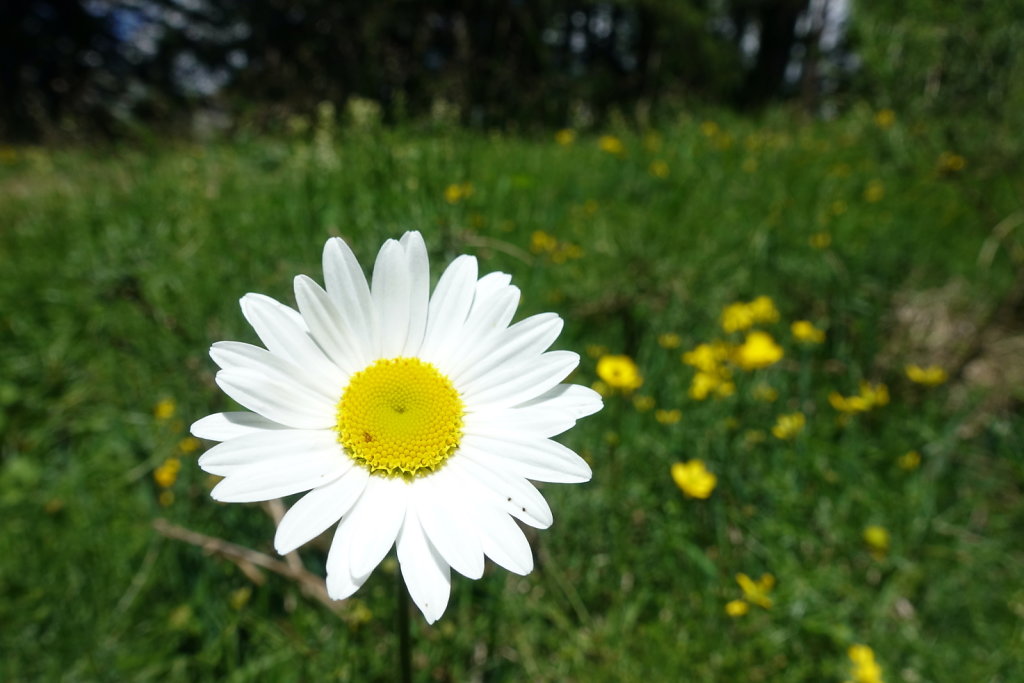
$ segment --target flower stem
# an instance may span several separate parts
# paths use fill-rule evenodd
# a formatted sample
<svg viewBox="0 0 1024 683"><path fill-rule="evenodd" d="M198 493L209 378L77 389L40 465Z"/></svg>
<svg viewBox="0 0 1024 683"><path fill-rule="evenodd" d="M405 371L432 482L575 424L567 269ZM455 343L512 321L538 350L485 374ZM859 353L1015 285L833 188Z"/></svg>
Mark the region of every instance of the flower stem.
<svg viewBox="0 0 1024 683"><path fill-rule="evenodd" d="M396 574L397 625L399 637L399 682L404 683L412 683L411 641L409 611L409 600L407 590L400 569Z"/></svg>

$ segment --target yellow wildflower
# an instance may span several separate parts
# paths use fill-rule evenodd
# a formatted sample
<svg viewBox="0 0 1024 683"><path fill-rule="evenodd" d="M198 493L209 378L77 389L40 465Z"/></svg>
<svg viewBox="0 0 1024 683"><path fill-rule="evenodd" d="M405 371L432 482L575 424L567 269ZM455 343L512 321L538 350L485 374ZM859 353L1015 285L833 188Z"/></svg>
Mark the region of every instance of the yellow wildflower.
<svg viewBox="0 0 1024 683"><path fill-rule="evenodd" d="M558 246L558 241L554 236L542 230L536 230L532 232L530 240L530 251L535 254L552 253Z"/></svg>
<svg viewBox="0 0 1024 683"><path fill-rule="evenodd" d="M676 424L681 420L682 414L681 410L677 409L660 409L655 411L655 418L660 424L667 425Z"/></svg>
<svg viewBox="0 0 1024 683"><path fill-rule="evenodd" d="M681 339L678 334L671 332L659 334L657 339L658 343L662 348L671 350L679 347L681 343Z"/></svg>
<svg viewBox="0 0 1024 683"><path fill-rule="evenodd" d="M863 380L860 384L860 396L872 407L878 407L887 405L890 400L890 396L887 386L883 383L870 383Z"/></svg>
<svg viewBox="0 0 1024 683"><path fill-rule="evenodd" d="M474 191L473 184L466 182L465 183L451 184L447 186L444 192L444 199L450 204L455 204L472 195Z"/></svg>
<svg viewBox="0 0 1024 683"><path fill-rule="evenodd" d="M625 146L619 138L611 135L601 135L598 141L599 148L604 152L617 156L623 156L625 152Z"/></svg>
<svg viewBox="0 0 1024 683"><path fill-rule="evenodd" d="M747 334L744 343L735 349L734 362L744 370L752 370L767 367L779 361L784 355L783 350L768 333L755 330Z"/></svg>
<svg viewBox="0 0 1024 683"><path fill-rule="evenodd" d="M713 121L704 121L700 127L701 132L708 138L713 138L719 133L720 127Z"/></svg>
<svg viewBox="0 0 1024 683"><path fill-rule="evenodd" d="M948 373L941 367L935 365L923 367L913 364L905 366L905 371L907 376L912 382L926 386L936 386L945 383L948 379Z"/></svg>
<svg viewBox="0 0 1024 683"><path fill-rule="evenodd" d="M728 616L736 618L747 614L749 610L749 604L745 601L741 599L736 599L728 602L725 606L725 611Z"/></svg>
<svg viewBox="0 0 1024 683"><path fill-rule="evenodd" d="M650 164L649 169L650 174L661 179L667 178L670 172L668 164L662 160L655 160Z"/></svg>
<svg viewBox="0 0 1024 683"><path fill-rule="evenodd" d="M162 507L168 507L173 504L175 499L175 495L173 491L169 490L164 490L159 493L158 497L158 501Z"/></svg>
<svg viewBox="0 0 1024 683"><path fill-rule="evenodd" d="M870 525L863 530L862 537L864 541L873 555L879 558L884 557L890 546L890 535L886 529L877 525Z"/></svg>
<svg viewBox="0 0 1024 683"><path fill-rule="evenodd" d="M634 408L639 412L646 412L652 410L655 406L655 400L653 397L645 395L641 395L633 398Z"/></svg>
<svg viewBox="0 0 1024 683"><path fill-rule="evenodd" d="M891 109L886 108L878 111L874 116L874 121L877 126L883 130L888 129L894 125L895 121L895 112Z"/></svg>
<svg viewBox="0 0 1024 683"><path fill-rule="evenodd" d="M716 372L698 371L693 378L688 392L690 397L696 400L706 400L713 392L717 393L723 382L722 376ZM731 391L726 395L731 395Z"/></svg>
<svg viewBox="0 0 1024 683"><path fill-rule="evenodd" d="M768 597L775 584L775 579L773 575L768 573L763 574L757 581L752 580L749 576L744 573L737 573L736 580L743 592L745 600L751 603L767 609L772 607L773 603L772 599Z"/></svg>
<svg viewBox="0 0 1024 683"><path fill-rule="evenodd" d="M779 415L775 424L772 428L772 434L777 438L781 440L789 440L795 438L803 429L806 423L806 419L803 413L799 412L794 413Z"/></svg>
<svg viewBox="0 0 1024 683"><path fill-rule="evenodd" d="M855 644L848 649L848 656L853 664L852 677L851 683L884 683L881 670L875 658L873 650L865 645Z"/></svg>
<svg viewBox="0 0 1024 683"><path fill-rule="evenodd" d="M189 454L198 450L201 446L201 442L197 438L189 436L182 439L178 442L177 450L182 454Z"/></svg>
<svg viewBox="0 0 1024 683"><path fill-rule="evenodd" d="M817 327L809 321L805 320L798 320L791 323L791 330L792 334L797 340L805 342L818 344L823 342L825 338L825 332Z"/></svg>
<svg viewBox="0 0 1024 683"><path fill-rule="evenodd" d="M159 401L154 407L154 416L159 420L167 420L174 416L176 409L176 403L171 399L166 399L166 398Z"/></svg>
<svg viewBox="0 0 1024 683"><path fill-rule="evenodd" d="M809 242L810 246L817 249L827 249L831 244L832 240L831 235L827 232L818 232L810 235Z"/></svg>
<svg viewBox="0 0 1024 683"><path fill-rule="evenodd" d="M728 359L730 352L730 347L722 341L715 341L711 343L702 343L693 349L682 354L681 358L682 362L704 372L717 373L722 362Z"/></svg>
<svg viewBox="0 0 1024 683"><path fill-rule="evenodd" d="M597 362L597 374L610 388L628 393L640 388L643 383L643 379L636 364L628 355L604 355Z"/></svg>
<svg viewBox="0 0 1024 683"><path fill-rule="evenodd" d="M961 155L949 152L944 152L939 156L938 163L938 167L941 172L949 173L958 172L964 169L967 163L965 158Z"/></svg>
<svg viewBox="0 0 1024 683"><path fill-rule="evenodd" d="M567 146L572 144L576 139L576 132L571 129L561 129L555 133L554 139L557 144L561 146Z"/></svg>
<svg viewBox="0 0 1024 683"><path fill-rule="evenodd" d="M780 315L774 304L773 300L769 296L757 296L749 305L755 323L773 323L779 320Z"/></svg>
<svg viewBox="0 0 1024 683"><path fill-rule="evenodd" d="M882 383L872 383L861 381L860 386L860 391L859 395L845 397L837 392L830 392L828 399L834 409L843 413L857 413L866 412L876 407L887 405L890 399L887 386Z"/></svg>
<svg viewBox="0 0 1024 683"><path fill-rule="evenodd" d="M911 471L919 467L921 460L921 456L919 452L915 450L911 450L898 458L898 464L900 468L907 471Z"/></svg>
<svg viewBox="0 0 1024 683"><path fill-rule="evenodd" d="M869 182L864 191L864 199L870 203L875 203L881 200L885 195L885 190L884 185L880 180L874 179Z"/></svg>
<svg viewBox="0 0 1024 683"><path fill-rule="evenodd" d="M743 302L735 302L725 307L722 312L721 317L721 325L724 331L728 333L745 330L753 326L755 322L753 312L748 304Z"/></svg>
<svg viewBox="0 0 1024 683"><path fill-rule="evenodd" d="M706 469L704 462L698 458L685 463L679 462L673 464L671 468L671 475L676 484L685 495L692 498L705 499L709 498L717 483L717 477Z"/></svg>
<svg viewBox="0 0 1024 683"><path fill-rule="evenodd" d="M177 458L168 458L163 464L156 468L153 473L154 480L161 488L168 488L174 485L181 468L181 461Z"/></svg>

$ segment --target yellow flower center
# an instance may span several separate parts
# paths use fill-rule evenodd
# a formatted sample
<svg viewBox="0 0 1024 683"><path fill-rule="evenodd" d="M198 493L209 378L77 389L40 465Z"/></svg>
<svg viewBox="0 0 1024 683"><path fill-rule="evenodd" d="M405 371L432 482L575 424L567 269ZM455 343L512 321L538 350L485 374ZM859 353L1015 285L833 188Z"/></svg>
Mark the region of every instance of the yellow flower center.
<svg viewBox="0 0 1024 683"><path fill-rule="evenodd" d="M352 376L338 405L337 422L338 440L349 455L373 474L384 476L417 476L430 473L442 465L458 448L462 435L464 407L461 398L450 380L432 365L415 358L381 359Z"/></svg>

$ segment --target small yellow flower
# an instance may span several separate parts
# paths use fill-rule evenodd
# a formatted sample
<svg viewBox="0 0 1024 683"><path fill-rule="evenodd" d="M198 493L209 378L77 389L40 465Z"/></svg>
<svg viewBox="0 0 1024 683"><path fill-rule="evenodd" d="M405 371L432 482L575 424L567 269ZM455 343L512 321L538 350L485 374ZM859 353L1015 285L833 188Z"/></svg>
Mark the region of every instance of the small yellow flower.
<svg viewBox="0 0 1024 683"><path fill-rule="evenodd" d="M659 334L657 339L658 343L662 348L670 350L678 348L681 343L681 339L678 334L671 332Z"/></svg>
<svg viewBox="0 0 1024 683"><path fill-rule="evenodd" d="M753 387L752 392L753 399L768 403L774 402L778 397L778 391L769 385L764 383L759 383Z"/></svg>
<svg viewBox="0 0 1024 683"><path fill-rule="evenodd" d="M880 180L874 179L869 182L864 191L864 199L870 203L876 203L885 197L885 188L883 183Z"/></svg>
<svg viewBox="0 0 1024 683"><path fill-rule="evenodd" d="M178 442L177 449L179 453L186 455L195 452L201 447L201 443L197 438L189 436L182 439Z"/></svg>
<svg viewBox="0 0 1024 683"><path fill-rule="evenodd" d="M181 461L177 458L168 458L165 462L154 470L153 475L154 480L161 488L168 488L174 485L181 468Z"/></svg>
<svg viewBox="0 0 1024 683"><path fill-rule="evenodd" d="M926 386L936 386L945 383L948 379L948 373L941 367L935 365L923 367L913 364L905 366L905 372L907 376L912 382Z"/></svg>
<svg viewBox="0 0 1024 683"><path fill-rule="evenodd" d="M755 322L753 312L749 304L742 302L738 302L727 305L723 310L721 316L721 325L723 330L728 333L746 330L753 326Z"/></svg>
<svg viewBox="0 0 1024 683"><path fill-rule="evenodd" d="M643 383L643 379L636 364L628 355L604 355L597 362L597 374L610 388L628 393L640 388Z"/></svg>
<svg viewBox="0 0 1024 683"><path fill-rule="evenodd" d="M911 450L901 456L898 460L898 464L900 468L906 471L911 471L919 467L921 460L921 456L919 452L915 450Z"/></svg>
<svg viewBox="0 0 1024 683"><path fill-rule="evenodd" d="M870 525L863 530L862 537L864 541L872 553L877 557L883 557L889 549L890 545L890 535L886 529L877 525Z"/></svg>
<svg viewBox="0 0 1024 683"><path fill-rule="evenodd" d="M874 116L874 121L877 126L883 130L891 128L894 125L896 116L893 110L886 108L878 111Z"/></svg>
<svg viewBox="0 0 1024 683"><path fill-rule="evenodd" d="M772 433L777 439L784 440L789 440L795 438L803 429L806 423L806 419L804 414L800 412L795 412L778 416L775 424L772 428Z"/></svg>
<svg viewBox="0 0 1024 683"><path fill-rule="evenodd" d="M731 349L729 345L720 341L716 341L709 343L703 343L691 350L683 353L681 357L682 362L704 372L715 374L719 372L721 364L728 359Z"/></svg>
<svg viewBox="0 0 1024 683"><path fill-rule="evenodd" d="M707 399L712 393L717 392L723 381L719 373L715 372L698 371L693 378L689 390L689 396L695 400L701 401Z"/></svg>
<svg viewBox="0 0 1024 683"><path fill-rule="evenodd" d="M617 156L623 156L625 153L625 146L619 138L611 135L601 135L598 141L599 148L604 152Z"/></svg>
<svg viewBox="0 0 1024 683"><path fill-rule="evenodd" d="M671 468L671 475L676 484L686 496L699 499L705 499L709 498L717 483L717 477L706 469L704 462L698 458L685 463L679 462L673 464Z"/></svg>
<svg viewBox="0 0 1024 683"><path fill-rule="evenodd" d="M655 160L650 164L649 169L650 174L661 179L667 178L670 172L668 164L662 160Z"/></svg>
<svg viewBox="0 0 1024 683"><path fill-rule="evenodd" d="M810 246L817 249L826 249L831 245L832 241L831 235L827 232L818 232L810 235L809 242Z"/></svg>
<svg viewBox="0 0 1024 683"><path fill-rule="evenodd" d="M645 395L641 395L633 398L634 408L639 412L647 412L651 410L655 407L655 400L653 397Z"/></svg>
<svg viewBox="0 0 1024 683"><path fill-rule="evenodd" d="M531 233L530 246L530 251L535 254L543 254L553 252L558 246L558 241L554 236L542 230L536 230Z"/></svg>
<svg viewBox="0 0 1024 683"><path fill-rule="evenodd" d="M884 683L881 670L875 658L873 650L865 645L855 644L848 649L848 656L853 664L851 683Z"/></svg>
<svg viewBox="0 0 1024 683"><path fill-rule="evenodd" d="M773 604L772 599L768 596L775 584L775 579L773 575L769 573L765 573L756 581L752 580L749 576L744 573L737 573L736 580L743 592L745 600L751 603L767 609L771 608Z"/></svg>
<svg viewBox="0 0 1024 683"><path fill-rule="evenodd" d="M444 199L450 204L456 204L472 195L474 191L473 184L466 182L465 183L453 184L448 185L444 192Z"/></svg>
<svg viewBox="0 0 1024 683"><path fill-rule="evenodd" d="M704 121L700 126L700 130L706 137L711 138L715 137L720 131L718 124L713 121Z"/></svg>
<svg viewBox="0 0 1024 683"><path fill-rule="evenodd" d="M677 424L682 418L682 412L678 409L660 409L655 411L655 418L660 424L667 425Z"/></svg>
<svg viewBox="0 0 1024 683"><path fill-rule="evenodd" d="M745 601L741 599L736 599L728 602L725 606L725 611L728 616L735 618L740 617L748 613L749 609L749 604Z"/></svg>
<svg viewBox="0 0 1024 683"><path fill-rule="evenodd" d="M817 344L823 343L825 337L825 332L817 327L809 321L805 320L799 320L791 323L791 332L794 338L800 341Z"/></svg>
<svg viewBox="0 0 1024 683"><path fill-rule="evenodd" d="M773 323L779 320L780 315L773 301L770 297L761 295L752 300L749 304L755 323Z"/></svg>
<svg viewBox="0 0 1024 683"><path fill-rule="evenodd" d="M245 586L230 592L228 599L228 604L235 610L241 610L250 600L252 593L251 587Z"/></svg>
<svg viewBox="0 0 1024 683"><path fill-rule="evenodd" d="M944 152L939 156L938 163L939 172L952 173L961 171L966 167L967 163L966 159L961 155L949 152Z"/></svg>
<svg viewBox="0 0 1024 683"><path fill-rule="evenodd" d="M574 143L577 136L575 131L571 129L561 129L555 133L554 139L557 144L561 146L568 146Z"/></svg>
<svg viewBox="0 0 1024 683"><path fill-rule="evenodd" d="M784 354L783 350L768 333L756 330L747 334L744 343L735 349L734 362L744 370L752 370L767 367L781 360Z"/></svg>
<svg viewBox="0 0 1024 683"><path fill-rule="evenodd" d="M860 386L860 394L853 396L843 396L837 392L830 392L828 399L833 408L839 412L849 414L866 412L876 407L887 405L890 399L887 386L882 383L871 383L861 381Z"/></svg>
<svg viewBox="0 0 1024 683"><path fill-rule="evenodd" d="M173 417L176 411L176 403L171 399L165 399L160 400L154 407L154 411L153 412L156 419L161 420L167 420Z"/></svg>
<svg viewBox="0 0 1024 683"><path fill-rule="evenodd" d="M890 401L890 396L887 386L883 383L873 383L862 381L860 384L860 396L872 407L878 407L887 405Z"/></svg>
<svg viewBox="0 0 1024 683"><path fill-rule="evenodd" d="M175 499L175 495L173 491L169 490L164 490L159 493L158 497L158 501L162 507L168 507L173 504Z"/></svg>

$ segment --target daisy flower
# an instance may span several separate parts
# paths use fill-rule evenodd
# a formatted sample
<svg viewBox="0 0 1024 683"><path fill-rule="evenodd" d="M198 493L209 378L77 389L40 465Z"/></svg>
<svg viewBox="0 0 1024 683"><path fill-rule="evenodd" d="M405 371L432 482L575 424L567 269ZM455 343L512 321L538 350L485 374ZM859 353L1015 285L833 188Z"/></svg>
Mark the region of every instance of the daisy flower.
<svg viewBox="0 0 1024 683"><path fill-rule="evenodd" d="M220 442L198 460L202 470L225 478L211 491L214 499L227 502L262 501L309 491L286 512L274 536L277 552L287 554L337 524L326 565L328 594L339 601L355 593L394 545L409 594L430 624L444 613L450 594L450 568L473 580L482 577L485 557L521 576L533 570L532 550L516 520L540 529L552 525L552 511L531 481L577 483L591 479L589 465L570 449L550 439L602 407L600 396L586 387L561 382L579 365L577 353L547 350L563 328L559 316L545 312L510 325L521 296L506 273L479 276L475 257L460 255L445 269L431 295L427 250L419 232L408 232L398 241L389 239L379 251L369 285L351 249L340 238L329 239L323 252L324 288L302 274L294 282L298 311L263 295L249 293L241 299L242 312L267 348L231 341L214 343L210 355L218 366L217 385L248 411L216 413L193 424L194 436Z"/></svg>

